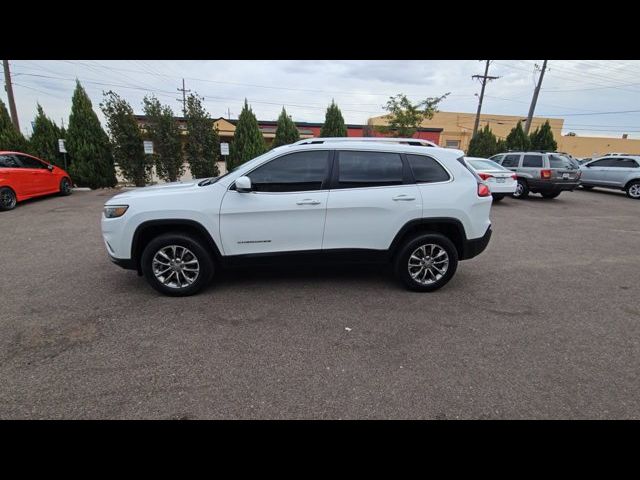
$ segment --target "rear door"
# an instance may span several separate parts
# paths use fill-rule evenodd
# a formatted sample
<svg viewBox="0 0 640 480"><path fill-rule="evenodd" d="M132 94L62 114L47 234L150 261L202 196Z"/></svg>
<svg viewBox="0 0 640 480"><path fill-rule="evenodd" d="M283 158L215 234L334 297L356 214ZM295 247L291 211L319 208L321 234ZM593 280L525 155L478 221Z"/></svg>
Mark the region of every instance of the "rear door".
<svg viewBox="0 0 640 480"><path fill-rule="evenodd" d="M18 163L16 158L12 155L0 155L0 186L7 186L12 188L19 197L25 195L25 185L22 179L20 164Z"/></svg>
<svg viewBox="0 0 640 480"><path fill-rule="evenodd" d="M400 153L392 152L362 151L341 150L336 152L328 201L323 244L322 249L361 249L384 250L388 248L396 234L405 223L422 216L422 198L417 186L413 183L409 166Z"/></svg>
<svg viewBox="0 0 640 480"><path fill-rule="evenodd" d="M536 179L536 180L541 178L540 170L545 168L544 163L544 158L542 154L524 154L522 161L522 165L519 171L524 176L528 178Z"/></svg>
<svg viewBox="0 0 640 480"><path fill-rule="evenodd" d="M622 188L626 185L627 181L631 174L638 171L638 164L635 159L620 157L622 158L611 159L609 163L609 167L606 173L606 180L609 185Z"/></svg>

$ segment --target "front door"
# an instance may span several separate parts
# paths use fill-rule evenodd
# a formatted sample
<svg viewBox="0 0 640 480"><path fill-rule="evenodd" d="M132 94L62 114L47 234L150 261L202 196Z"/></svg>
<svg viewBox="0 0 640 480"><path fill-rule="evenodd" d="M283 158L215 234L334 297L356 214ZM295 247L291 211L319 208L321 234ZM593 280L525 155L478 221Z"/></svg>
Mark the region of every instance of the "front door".
<svg viewBox="0 0 640 480"><path fill-rule="evenodd" d="M388 248L396 234L406 222L422 216L422 199L417 186L411 182L408 164L405 166L400 154L369 151L354 151L344 150L337 152L329 195L323 245L323 250L336 249L364 249L383 250Z"/></svg>
<svg viewBox="0 0 640 480"><path fill-rule="evenodd" d="M22 175L27 195L37 195L50 192L51 190L48 184L52 175L44 163L32 157L26 155L14 154L18 161L22 166Z"/></svg>
<svg viewBox="0 0 640 480"><path fill-rule="evenodd" d="M615 159L609 158L604 158L589 163L582 168L581 181L584 183L591 185L607 185L607 173L610 169L609 166L610 162Z"/></svg>
<svg viewBox="0 0 640 480"><path fill-rule="evenodd" d="M238 192L232 185L223 198L220 213L220 232L225 255L234 255L317 250L321 248L328 194L328 179L330 152L325 149L287 154L276 158L247 174L252 183L252 191L246 193Z"/></svg>
<svg viewBox="0 0 640 480"><path fill-rule="evenodd" d="M606 177L607 183L611 186L622 188L626 185L627 180L632 172L638 172L638 163L632 158L620 158L612 159L610 162Z"/></svg>

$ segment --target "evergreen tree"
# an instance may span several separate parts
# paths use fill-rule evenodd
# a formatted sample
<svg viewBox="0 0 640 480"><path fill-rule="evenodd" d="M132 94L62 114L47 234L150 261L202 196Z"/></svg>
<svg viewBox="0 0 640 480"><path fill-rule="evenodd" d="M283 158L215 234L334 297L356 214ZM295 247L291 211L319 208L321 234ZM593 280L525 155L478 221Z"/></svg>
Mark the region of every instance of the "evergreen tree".
<svg viewBox="0 0 640 480"><path fill-rule="evenodd" d="M325 120L320 132L320 137L347 137L347 129L343 117L339 108L335 103L333 99L326 111Z"/></svg>
<svg viewBox="0 0 640 480"><path fill-rule="evenodd" d="M503 153L507 151L506 141L503 139L498 139L496 143L496 153Z"/></svg>
<svg viewBox="0 0 640 480"><path fill-rule="evenodd" d="M272 148L280 146L294 143L300 139L299 131L292 120L287 114L284 106L278 119L276 131L274 140L272 144Z"/></svg>
<svg viewBox="0 0 640 480"><path fill-rule="evenodd" d="M154 96L143 98L143 108L148 121L147 129L150 140L153 141L156 172L159 177L167 181L173 182L177 181L184 172L181 140L180 135L181 135L173 115L171 107L167 105L161 105L159 100Z"/></svg>
<svg viewBox="0 0 640 480"><path fill-rule="evenodd" d="M104 93L104 101L99 105L106 118L108 127L114 160L118 165L124 178L139 187L144 187L150 179L152 161L144 152L142 135L134 116L133 110L129 103L112 91Z"/></svg>
<svg viewBox="0 0 640 480"><path fill-rule="evenodd" d="M531 143L528 136L525 134L520 121L518 121L517 125L510 132L506 138L506 142L505 142L507 150L523 151L530 150L531 146Z"/></svg>
<svg viewBox="0 0 640 480"><path fill-rule="evenodd" d="M79 186L86 186L92 188L114 187L117 183L112 153L108 137L102 128L98 118L92 107L92 102L78 80L72 99L72 105L66 137L65 146L71 158L70 174L74 182Z"/></svg>
<svg viewBox="0 0 640 480"><path fill-rule="evenodd" d="M186 118L187 136L186 143L184 149L187 162L188 161L193 178L199 178L214 177L219 175L217 162L219 158L220 146L220 142L217 128L214 128L213 122L208 113L204 108L202 104L202 98L195 94L191 94L187 97L186 108Z"/></svg>
<svg viewBox="0 0 640 480"><path fill-rule="evenodd" d="M535 150L556 151L557 149L557 143L554 138L548 119L543 125L539 127L530 135L531 145L531 149Z"/></svg>
<svg viewBox="0 0 640 480"><path fill-rule="evenodd" d="M37 104L37 114L34 121L33 132L30 139L32 150L36 156L59 167L64 168L64 159L63 154L59 152L59 147L58 140L63 138L61 130L51 119L46 116L40 104Z"/></svg>
<svg viewBox="0 0 640 480"><path fill-rule="evenodd" d="M233 141L230 150L230 162L229 169L234 168L262 154L266 151L265 143L256 118L246 99L245 100L244 106L241 112L237 123Z"/></svg>
<svg viewBox="0 0 640 480"><path fill-rule="evenodd" d="M30 146L28 140L17 130L15 128L11 120L10 116L4 103L0 99L0 150L14 151L30 153Z"/></svg>
<svg viewBox="0 0 640 480"><path fill-rule="evenodd" d="M498 153L497 146L497 141L495 136L487 124L485 127L477 132L475 136L471 139L467 155L471 157L478 157L487 158L497 153Z"/></svg>

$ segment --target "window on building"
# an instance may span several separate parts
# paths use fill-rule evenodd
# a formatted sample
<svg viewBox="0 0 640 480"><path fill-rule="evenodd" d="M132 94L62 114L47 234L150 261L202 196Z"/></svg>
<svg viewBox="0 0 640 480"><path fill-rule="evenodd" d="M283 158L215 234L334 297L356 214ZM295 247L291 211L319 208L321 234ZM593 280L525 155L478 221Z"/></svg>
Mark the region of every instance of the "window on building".
<svg viewBox="0 0 640 480"><path fill-rule="evenodd" d="M400 154L393 153L373 152L341 151L338 158L338 178L339 188L352 188L395 185L403 183L403 166Z"/></svg>
<svg viewBox="0 0 640 480"><path fill-rule="evenodd" d="M459 149L460 147L460 140L446 140L445 144L446 148L454 148Z"/></svg>
<svg viewBox="0 0 640 480"><path fill-rule="evenodd" d="M421 155L407 155L407 158L413 173L416 182L421 183L426 183L441 182L449 180L449 175L445 169L434 159L430 157Z"/></svg>

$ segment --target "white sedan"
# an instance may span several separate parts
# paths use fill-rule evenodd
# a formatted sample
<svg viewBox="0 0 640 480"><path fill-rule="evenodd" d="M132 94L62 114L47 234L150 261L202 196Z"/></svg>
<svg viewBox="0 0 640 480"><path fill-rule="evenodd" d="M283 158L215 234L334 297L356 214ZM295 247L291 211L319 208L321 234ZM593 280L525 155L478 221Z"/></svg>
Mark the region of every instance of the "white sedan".
<svg viewBox="0 0 640 480"><path fill-rule="evenodd" d="M517 184L517 177L515 173L503 167L494 161L482 158L472 157L466 157L465 159L470 167L473 168L480 177L489 187L495 202L502 200L505 196L514 194Z"/></svg>

